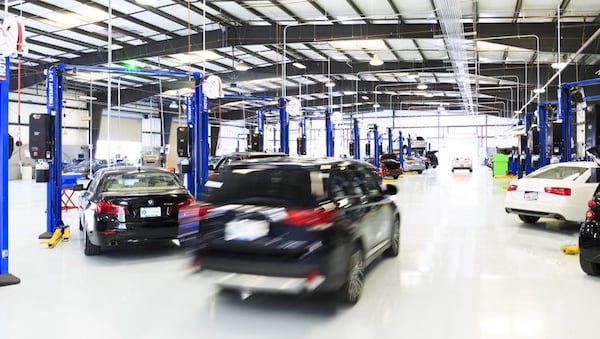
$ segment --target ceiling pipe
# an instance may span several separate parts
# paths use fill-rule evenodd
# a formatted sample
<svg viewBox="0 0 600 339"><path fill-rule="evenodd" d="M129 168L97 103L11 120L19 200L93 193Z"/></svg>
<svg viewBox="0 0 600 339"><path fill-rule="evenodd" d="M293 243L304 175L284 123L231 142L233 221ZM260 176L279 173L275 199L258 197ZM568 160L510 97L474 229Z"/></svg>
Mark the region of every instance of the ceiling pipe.
<svg viewBox="0 0 600 339"><path fill-rule="evenodd" d="M600 37L600 27L577 51L568 58L565 64L561 65L557 71L540 89L546 89L560 74L570 63L574 61L576 57L580 55L590 44ZM526 109L528 105L532 103L538 96L538 95L532 97L521 107L520 112Z"/></svg>

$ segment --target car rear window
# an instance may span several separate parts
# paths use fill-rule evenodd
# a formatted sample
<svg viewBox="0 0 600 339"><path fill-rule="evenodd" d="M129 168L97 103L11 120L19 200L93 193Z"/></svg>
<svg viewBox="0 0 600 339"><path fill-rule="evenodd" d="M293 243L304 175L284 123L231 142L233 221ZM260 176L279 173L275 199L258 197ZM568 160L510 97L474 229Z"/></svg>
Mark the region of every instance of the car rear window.
<svg viewBox="0 0 600 339"><path fill-rule="evenodd" d="M328 174L317 170L281 168L242 168L238 167L224 171L216 178L207 182L203 189L202 200L215 204L234 203L289 207L305 207L314 206L325 197L325 178Z"/></svg>
<svg viewBox="0 0 600 339"><path fill-rule="evenodd" d="M544 179L567 180L575 180L588 170L588 167L572 166L556 166L551 168L534 173L533 173L527 177L533 178Z"/></svg>
<svg viewBox="0 0 600 339"><path fill-rule="evenodd" d="M131 172L107 173L103 179L101 185L102 192L112 192L145 190L155 190L176 189L182 187L175 176L170 173L156 172L143 172L133 171Z"/></svg>

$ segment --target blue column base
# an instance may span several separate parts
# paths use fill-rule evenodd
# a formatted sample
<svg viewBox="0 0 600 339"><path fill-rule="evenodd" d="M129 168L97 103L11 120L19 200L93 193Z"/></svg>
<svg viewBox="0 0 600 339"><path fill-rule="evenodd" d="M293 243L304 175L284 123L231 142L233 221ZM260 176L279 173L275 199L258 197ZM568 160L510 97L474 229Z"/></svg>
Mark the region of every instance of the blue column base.
<svg viewBox="0 0 600 339"><path fill-rule="evenodd" d="M13 285L18 284L22 281L17 277L11 274L2 274L4 275L0 275L0 287L5 286Z"/></svg>

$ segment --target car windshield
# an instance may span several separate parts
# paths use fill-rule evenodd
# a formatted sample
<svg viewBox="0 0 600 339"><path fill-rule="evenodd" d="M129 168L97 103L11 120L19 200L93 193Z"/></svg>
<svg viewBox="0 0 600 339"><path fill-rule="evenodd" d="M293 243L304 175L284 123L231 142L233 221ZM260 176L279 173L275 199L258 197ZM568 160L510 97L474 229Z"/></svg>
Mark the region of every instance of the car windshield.
<svg viewBox="0 0 600 339"><path fill-rule="evenodd" d="M162 172L152 172L136 171L134 172L127 172L107 173L102 180L101 187L102 192L138 191L162 190L175 189L182 187L175 176L170 173Z"/></svg>
<svg viewBox="0 0 600 339"><path fill-rule="evenodd" d="M237 168L222 172L218 178L208 181L204 187L202 200L216 204L232 203L253 204L287 207L304 207L313 206L324 197L325 191L324 175L319 171L311 171L304 169L299 169L263 167Z"/></svg>
<svg viewBox="0 0 600 339"><path fill-rule="evenodd" d="M575 180L580 177L580 176L589 169L587 167L573 166L557 166L536 172L535 172L528 176L530 178L544 179L567 180Z"/></svg>

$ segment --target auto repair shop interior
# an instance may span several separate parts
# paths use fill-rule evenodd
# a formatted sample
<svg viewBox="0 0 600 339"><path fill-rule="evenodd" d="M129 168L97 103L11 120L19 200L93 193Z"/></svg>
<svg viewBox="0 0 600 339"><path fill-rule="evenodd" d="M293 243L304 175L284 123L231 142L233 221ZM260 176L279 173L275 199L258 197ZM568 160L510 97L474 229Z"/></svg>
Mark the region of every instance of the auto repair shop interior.
<svg viewBox="0 0 600 339"><path fill-rule="evenodd" d="M600 196L598 192L600 148L600 2L596 0L429 0L270 0L121 0L5 1L2 13L0 83L0 339L49 338L528 338L595 338L598 332L596 309L600 301Z"/></svg>

